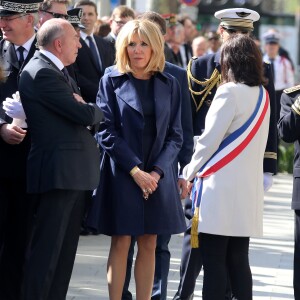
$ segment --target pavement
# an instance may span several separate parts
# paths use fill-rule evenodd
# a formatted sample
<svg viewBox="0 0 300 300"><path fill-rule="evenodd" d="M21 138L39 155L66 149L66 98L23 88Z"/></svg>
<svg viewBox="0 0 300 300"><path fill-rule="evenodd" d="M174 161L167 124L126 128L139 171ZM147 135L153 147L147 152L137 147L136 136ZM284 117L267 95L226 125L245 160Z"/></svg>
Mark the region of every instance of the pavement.
<svg viewBox="0 0 300 300"><path fill-rule="evenodd" d="M264 238L251 238L250 249L250 262L253 278L253 299L258 300L271 300L294 299L292 286L293 276L293 239L294 225L293 221L294 217L293 212L290 208L292 189L292 175L280 174L275 176L273 185L269 192L266 192L264 206ZM72 276L68 293L67 300L109 300L106 279L106 267L107 259L110 243L110 238L103 235L96 236L82 236L80 240ZM167 299L172 299L177 290L179 279L179 273L182 242L182 235L174 235L170 241L171 261L168 285L168 295ZM197 281L194 300L198 300L202 299L201 294L203 274L201 271ZM132 280L130 288L135 298L135 291L134 280Z"/></svg>

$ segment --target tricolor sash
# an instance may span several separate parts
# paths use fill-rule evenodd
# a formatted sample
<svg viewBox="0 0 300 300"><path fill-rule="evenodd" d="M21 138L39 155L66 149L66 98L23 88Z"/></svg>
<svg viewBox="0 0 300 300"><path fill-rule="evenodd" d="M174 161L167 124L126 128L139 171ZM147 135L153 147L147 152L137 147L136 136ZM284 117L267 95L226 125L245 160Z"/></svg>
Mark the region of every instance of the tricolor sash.
<svg viewBox="0 0 300 300"><path fill-rule="evenodd" d="M217 150L210 158L200 169L197 173L193 186L191 194L192 208L194 215L192 220L191 239L191 244L192 248L199 248L198 239L198 230L199 210L202 193L203 178L210 176L228 164L242 152L251 141L259 129L266 115L269 105L269 96L267 91L260 85L259 97L255 109L247 121L239 128L224 139Z"/></svg>

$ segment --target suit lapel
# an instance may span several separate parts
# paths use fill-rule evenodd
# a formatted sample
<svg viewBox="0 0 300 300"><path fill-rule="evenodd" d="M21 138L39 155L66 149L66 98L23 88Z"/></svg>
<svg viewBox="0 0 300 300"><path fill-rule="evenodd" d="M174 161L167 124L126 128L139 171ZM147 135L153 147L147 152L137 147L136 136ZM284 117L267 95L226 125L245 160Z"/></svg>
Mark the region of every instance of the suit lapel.
<svg viewBox="0 0 300 300"><path fill-rule="evenodd" d="M22 68L23 70L23 68L33 56L35 52L35 51L39 50L39 49L36 44L37 42L36 38L35 38L30 48L27 56L23 63Z"/></svg>
<svg viewBox="0 0 300 300"><path fill-rule="evenodd" d="M7 62L11 65L15 67L17 69L19 69L19 64L17 56L14 45L12 43L8 42L7 42L5 46L7 46L6 50L6 54Z"/></svg>
<svg viewBox="0 0 300 300"><path fill-rule="evenodd" d="M91 50L85 41L81 38L80 37L80 42L82 46L82 51L84 51L89 58L92 64L95 68L97 71L98 73L99 71L95 61L94 60Z"/></svg>

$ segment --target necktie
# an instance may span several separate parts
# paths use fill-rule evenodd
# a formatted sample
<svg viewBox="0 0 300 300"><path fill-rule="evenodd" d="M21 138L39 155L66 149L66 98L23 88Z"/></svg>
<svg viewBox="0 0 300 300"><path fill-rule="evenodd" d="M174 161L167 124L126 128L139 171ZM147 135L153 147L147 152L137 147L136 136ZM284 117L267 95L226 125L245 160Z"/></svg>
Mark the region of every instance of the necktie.
<svg viewBox="0 0 300 300"><path fill-rule="evenodd" d="M25 48L23 46L19 46L21 47L18 47L17 51L19 52L19 61L18 59L19 63L19 67L21 68L21 67L24 62L24 54Z"/></svg>
<svg viewBox="0 0 300 300"><path fill-rule="evenodd" d="M274 59L270 59L271 73L272 71L273 78L274 83L275 81L275 74L274 63Z"/></svg>
<svg viewBox="0 0 300 300"><path fill-rule="evenodd" d="M94 43L94 42L91 36L87 36L87 38L86 38L89 42L89 47L92 53L93 58L96 65L99 71L101 71L101 68L99 59L95 44Z"/></svg>
<svg viewBox="0 0 300 300"><path fill-rule="evenodd" d="M67 69L65 67L61 70L64 75L64 76L66 79L69 85L72 87L70 76Z"/></svg>

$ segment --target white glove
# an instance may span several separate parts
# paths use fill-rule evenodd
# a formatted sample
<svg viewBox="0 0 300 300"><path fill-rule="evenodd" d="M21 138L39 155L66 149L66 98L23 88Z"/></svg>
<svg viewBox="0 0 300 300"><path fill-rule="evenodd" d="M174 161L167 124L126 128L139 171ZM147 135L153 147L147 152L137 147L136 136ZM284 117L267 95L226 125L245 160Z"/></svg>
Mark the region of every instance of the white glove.
<svg viewBox="0 0 300 300"><path fill-rule="evenodd" d="M264 172L264 180L263 178L264 191L267 192L272 186L273 182L273 178L272 173Z"/></svg>
<svg viewBox="0 0 300 300"><path fill-rule="evenodd" d="M3 108L5 112L9 117L13 118L13 120L12 124L16 125L23 128L27 128L26 117L20 98L19 92L17 91L16 93L11 96L14 98L8 98L8 96L4 102L3 100Z"/></svg>

